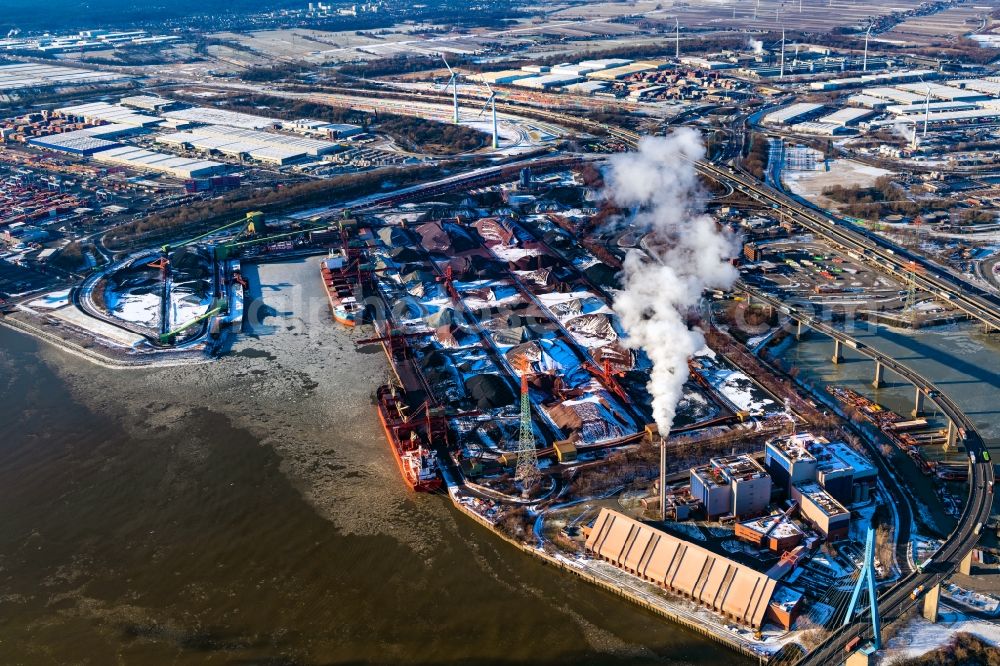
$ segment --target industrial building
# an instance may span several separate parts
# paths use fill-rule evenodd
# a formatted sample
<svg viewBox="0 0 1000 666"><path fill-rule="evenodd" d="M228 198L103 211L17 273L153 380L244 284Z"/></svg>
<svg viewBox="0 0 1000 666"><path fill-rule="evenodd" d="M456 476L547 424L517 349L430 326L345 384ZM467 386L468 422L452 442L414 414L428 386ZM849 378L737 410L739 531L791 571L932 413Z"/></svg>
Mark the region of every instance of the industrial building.
<svg viewBox="0 0 1000 666"><path fill-rule="evenodd" d="M905 70L899 71L866 74L859 76L831 79L824 81L815 81L809 84L812 90L823 91L844 89L876 84L893 84L917 81L922 81L939 77L940 73L933 70Z"/></svg>
<svg viewBox="0 0 1000 666"><path fill-rule="evenodd" d="M764 116L764 122L770 124L775 124L788 125L803 121L809 118L814 117L825 108L825 105L817 103L811 103L799 102L779 109Z"/></svg>
<svg viewBox="0 0 1000 666"><path fill-rule="evenodd" d="M876 484L877 470L866 458L842 442L830 442L824 438L814 436L810 433L799 433L793 435L775 438L765 443L765 465L777 485L791 494L794 486L801 483L816 482L839 502L847 504L868 501Z"/></svg>
<svg viewBox="0 0 1000 666"><path fill-rule="evenodd" d="M56 109L57 113L67 118L78 118L90 123L104 122L148 128L157 126L164 121L161 117L143 114L122 106L109 104L105 102L96 102L86 104L63 107Z"/></svg>
<svg viewBox="0 0 1000 666"><path fill-rule="evenodd" d="M847 98L848 103L867 108L878 110L883 109L888 106L891 102L884 98L862 93L852 95Z"/></svg>
<svg viewBox="0 0 1000 666"><path fill-rule="evenodd" d="M164 118L210 125L217 125L255 130L282 127L282 120L221 109L201 107L194 107L185 109L167 111L162 114Z"/></svg>
<svg viewBox="0 0 1000 666"><path fill-rule="evenodd" d="M247 157L272 164L282 165L311 156L316 157L339 150L339 146L333 142L316 139L222 126L204 126L191 131L171 133L157 137L155 142L209 152L216 152L238 159Z"/></svg>
<svg viewBox="0 0 1000 666"><path fill-rule="evenodd" d="M76 68L30 63L16 63L18 64L0 65L0 92L31 88L65 87L98 84L107 84L128 81L131 77L115 73L94 71Z"/></svg>
<svg viewBox="0 0 1000 666"><path fill-rule="evenodd" d="M739 517L752 516L762 514L770 503L772 483L770 477L761 465L749 456L739 455L721 458L713 458L708 465L698 466L690 470L691 495L702 502L709 518L729 514Z"/></svg>
<svg viewBox="0 0 1000 666"><path fill-rule="evenodd" d="M594 80L609 81L624 79L636 74L662 69L668 65L664 62L642 61L630 64L592 72L587 74L587 78Z"/></svg>
<svg viewBox="0 0 1000 666"><path fill-rule="evenodd" d="M544 74L536 76L532 76L525 78L521 78L513 82L513 85L523 87L537 89L545 89L556 88L579 82L584 80L582 76L573 74Z"/></svg>
<svg viewBox="0 0 1000 666"><path fill-rule="evenodd" d="M129 96L121 98L119 102L121 106L147 111L157 114L171 109L179 105L176 101L156 96L148 95L139 95L135 96Z"/></svg>
<svg viewBox="0 0 1000 666"><path fill-rule="evenodd" d="M502 85L511 84L519 80L536 76L536 74L522 69L517 70L505 70L494 72L488 72L476 74L468 77L473 80L494 85Z"/></svg>
<svg viewBox="0 0 1000 666"><path fill-rule="evenodd" d="M847 107L849 108L842 108L819 119L820 123L836 125L844 127L855 125L868 118L874 115L874 111L867 109Z"/></svg>
<svg viewBox="0 0 1000 666"><path fill-rule="evenodd" d="M216 175L225 171L226 165L213 161L189 159L128 146L123 146L100 151L93 154L93 158L98 161L115 164L141 170L145 170L157 172L183 179L189 179Z"/></svg>
<svg viewBox="0 0 1000 666"><path fill-rule="evenodd" d="M741 522L736 524L734 533L736 537L759 547L763 547L775 553L783 553L794 549L801 541L804 535L802 530L783 514L774 514Z"/></svg>
<svg viewBox="0 0 1000 666"><path fill-rule="evenodd" d="M895 115L906 115L921 114L929 112L953 111L977 109L977 105L965 102L932 102L928 103L898 104L888 105L884 107L885 112Z"/></svg>
<svg viewBox="0 0 1000 666"><path fill-rule="evenodd" d="M990 96L981 92L970 90L965 90L954 86L925 82L902 84L894 86L898 89L927 97L928 92L931 98L950 102L974 102L988 100Z"/></svg>
<svg viewBox="0 0 1000 666"><path fill-rule="evenodd" d="M767 621L773 621L785 626L790 626L802 597L792 590L788 599L776 593L779 583L766 575L706 549L663 532L608 508L603 508L587 534L586 549L595 556L642 579L690 599L732 620L757 629ZM790 608L780 608L780 603L775 603L776 598L789 602Z"/></svg>
<svg viewBox="0 0 1000 666"><path fill-rule="evenodd" d="M810 524L825 537L831 541L842 539L848 536L850 524L850 512L827 492L816 482L806 482L792 486L791 498L798 503L801 518Z"/></svg>

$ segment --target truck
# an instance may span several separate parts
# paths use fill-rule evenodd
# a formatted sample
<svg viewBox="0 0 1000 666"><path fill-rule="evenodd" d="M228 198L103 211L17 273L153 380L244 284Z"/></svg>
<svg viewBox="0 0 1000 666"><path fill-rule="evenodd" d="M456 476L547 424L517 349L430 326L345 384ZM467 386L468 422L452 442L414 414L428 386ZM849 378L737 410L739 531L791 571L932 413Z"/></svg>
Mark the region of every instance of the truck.
<svg viewBox="0 0 1000 666"><path fill-rule="evenodd" d="M925 590L925 585L920 585L911 592L910 597L912 600L916 600L922 595Z"/></svg>

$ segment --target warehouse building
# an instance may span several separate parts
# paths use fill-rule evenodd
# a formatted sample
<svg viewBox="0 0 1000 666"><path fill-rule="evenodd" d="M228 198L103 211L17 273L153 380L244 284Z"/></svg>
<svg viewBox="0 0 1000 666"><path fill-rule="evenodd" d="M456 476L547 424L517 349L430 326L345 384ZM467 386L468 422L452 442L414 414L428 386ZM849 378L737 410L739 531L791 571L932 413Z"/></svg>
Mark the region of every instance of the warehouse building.
<svg viewBox="0 0 1000 666"><path fill-rule="evenodd" d="M931 102L929 103L899 104L889 105L885 107L885 111L894 115L905 115L922 114L928 112L937 112L948 111L969 110L978 108L975 104L964 102Z"/></svg>
<svg viewBox="0 0 1000 666"><path fill-rule="evenodd" d="M125 96L118 102L122 106L140 110L147 111L157 114L171 109L178 106L178 102L157 96L147 95Z"/></svg>
<svg viewBox="0 0 1000 666"><path fill-rule="evenodd" d="M587 75L587 78L594 80L609 81L621 80L637 74L665 68L667 63L648 61L642 61L626 65L595 71Z"/></svg>
<svg viewBox="0 0 1000 666"><path fill-rule="evenodd" d="M128 81L131 77L115 73L33 63L14 63L16 64L0 65L0 92L4 92L28 88L65 87L98 84L108 84Z"/></svg>
<svg viewBox="0 0 1000 666"><path fill-rule="evenodd" d="M921 82L917 83L902 84L895 86L897 89L925 96L929 93L931 98L951 102L971 102L982 101L990 99L989 95L973 90L964 90L958 87L936 83Z"/></svg>
<svg viewBox="0 0 1000 666"><path fill-rule="evenodd" d="M794 124L794 128L796 132L810 134L825 136L831 136L848 133L849 129L845 125L833 123L823 122L806 121Z"/></svg>
<svg viewBox="0 0 1000 666"><path fill-rule="evenodd" d="M226 165L211 161L190 159L128 146L124 146L101 151L93 154L93 158L98 161L115 164L140 170L154 171L182 179L187 179L211 176L223 173L226 169Z"/></svg>
<svg viewBox="0 0 1000 666"><path fill-rule="evenodd" d="M770 502L772 483L769 474L752 458L745 455L739 455L713 459L707 464L690 469L690 484L692 496L702 502L709 518L729 514L739 517L753 516L763 514Z"/></svg>
<svg viewBox="0 0 1000 666"><path fill-rule="evenodd" d="M813 482L807 482L792 486L791 498L798 503L801 517L830 541L842 539L848 536L850 524L850 513L817 483Z"/></svg>
<svg viewBox="0 0 1000 666"><path fill-rule="evenodd" d="M277 128L282 126L284 121L277 119L236 112L223 109L199 107L167 111L162 114L165 118L203 124L256 130Z"/></svg>
<svg viewBox="0 0 1000 666"><path fill-rule="evenodd" d="M608 508L603 508L592 526L586 530L586 550L594 556L646 581L692 600L731 620L753 628L760 628L767 620L791 627L802 597L792 590L790 595L778 594L778 582L766 575L706 549L661 531Z"/></svg>
<svg viewBox="0 0 1000 666"><path fill-rule="evenodd" d="M854 108L842 108L832 113L824 116L819 119L820 123L836 125L843 127L856 125L862 121L874 115L874 111L868 109Z"/></svg>
<svg viewBox="0 0 1000 666"><path fill-rule="evenodd" d="M86 104L63 107L56 109L57 113L66 118L77 118L90 123L103 122L147 128L156 126L164 122L161 117L142 114L128 108L103 102L95 102Z"/></svg>
<svg viewBox="0 0 1000 666"><path fill-rule="evenodd" d="M900 104L912 104L924 101L925 95L919 94L890 87L874 87L865 89L861 92L866 96L884 99L890 102Z"/></svg>
<svg viewBox="0 0 1000 666"><path fill-rule="evenodd" d="M535 77L534 73L521 69L519 70L505 70L494 72L487 72L473 75L468 78L473 80L494 85L504 85L511 84L521 79Z"/></svg>
<svg viewBox="0 0 1000 666"><path fill-rule="evenodd" d="M818 115L826 106L822 104L801 102L792 104L767 114L763 119L765 123L772 124L790 125Z"/></svg>
<svg viewBox="0 0 1000 666"><path fill-rule="evenodd" d="M854 105L877 110L883 109L891 103L889 100L879 97L861 93L852 95L847 98L847 102Z"/></svg>
<svg viewBox="0 0 1000 666"><path fill-rule="evenodd" d="M308 156L316 157L339 150L338 144L329 141L304 137L230 127L212 125L197 128L191 131L165 134L155 140L162 144L184 146L205 151L216 151L222 154L240 158L245 155L271 163L284 164Z"/></svg>
<svg viewBox="0 0 1000 666"><path fill-rule="evenodd" d="M544 75L534 76L519 79L513 82L513 85L523 87L537 89L544 89L558 88L567 85L577 83L583 80L582 76L571 74L542 74Z"/></svg>
<svg viewBox="0 0 1000 666"><path fill-rule="evenodd" d="M988 102L982 104L984 108L932 113L925 117L930 127L948 126L963 126L988 123L992 124L1000 121L1000 109L987 108L992 104ZM922 123L926 120L924 115L903 116L891 119L871 121L869 128L876 128L888 126L897 126L901 121L913 124ZM1000 100L996 105L1000 108Z"/></svg>
<svg viewBox="0 0 1000 666"><path fill-rule="evenodd" d="M593 81L583 81L583 82L572 84L565 87L564 90L577 94L590 95L606 90L608 88L609 84L605 82Z"/></svg>

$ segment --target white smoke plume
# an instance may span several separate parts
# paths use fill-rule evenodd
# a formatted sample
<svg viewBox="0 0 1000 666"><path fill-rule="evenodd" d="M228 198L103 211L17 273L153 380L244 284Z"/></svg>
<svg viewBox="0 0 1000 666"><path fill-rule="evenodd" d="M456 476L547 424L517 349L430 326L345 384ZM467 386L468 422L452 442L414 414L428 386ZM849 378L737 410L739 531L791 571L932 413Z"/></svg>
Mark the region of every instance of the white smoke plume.
<svg viewBox="0 0 1000 666"><path fill-rule="evenodd" d="M638 152L613 156L605 174L605 196L621 206L633 209L629 223L637 229L648 233L643 252L632 250L625 258L623 270L623 290L615 297L614 307L628 335L626 345L644 350L653 363L648 389L652 396L653 416L663 437L669 433L688 373L688 358L705 346L702 331L687 327L686 314L697 305L706 288L729 288L739 274L728 260L738 252L738 240L731 234L718 228L714 219L705 213L703 193L693 161L704 157L705 150L699 134L691 128L681 128L667 137L645 137L640 141Z"/></svg>
<svg viewBox="0 0 1000 666"><path fill-rule="evenodd" d="M748 40L748 46L751 51L755 54L759 55L763 53L763 42L759 40L753 39L752 38Z"/></svg>

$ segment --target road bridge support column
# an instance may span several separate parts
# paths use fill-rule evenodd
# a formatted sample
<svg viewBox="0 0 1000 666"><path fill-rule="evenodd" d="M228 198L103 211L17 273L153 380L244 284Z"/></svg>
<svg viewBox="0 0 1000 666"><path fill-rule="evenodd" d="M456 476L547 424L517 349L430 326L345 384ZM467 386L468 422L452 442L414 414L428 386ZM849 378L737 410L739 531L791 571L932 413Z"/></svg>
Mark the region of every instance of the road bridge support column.
<svg viewBox="0 0 1000 666"><path fill-rule="evenodd" d="M797 320L796 340L800 340L802 339L803 329L802 321L800 319L798 322Z"/></svg>
<svg viewBox="0 0 1000 666"><path fill-rule="evenodd" d="M963 558L959 564L958 571L960 574L967 575L971 575L971 568L973 555L973 551L971 549L968 554Z"/></svg>
<svg viewBox="0 0 1000 666"><path fill-rule="evenodd" d="M872 384L874 388L878 389L884 387L884 367L882 363L876 360L874 378Z"/></svg>
<svg viewBox="0 0 1000 666"><path fill-rule="evenodd" d="M921 416L924 412L924 394L918 386L915 393L915 406L911 414L915 417Z"/></svg>
<svg viewBox="0 0 1000 666"><path fill-rule="evenodd" d="M946 452L954 449L957 442L957 429L953 421L949 419L946 435L946 440L944 445L944 449Z"/></svg>
<svg viewBox="0 0 1000 666"><path fill-rule="evenodd" d="M834 351L831 360L835 365L843 361L842 344L840 340L834 338Z"/></svg>
<svg viewBox="0 0 1000 666"><path fill-rule="evenodd" d="M856 651L849 655L845 663L845 666L870 666L874 652L871 646L866 646L866 647Z"/></svg>
<svg viewBox="0 0 1000 666"><path fill-rule="evenodd" d="M938 616L940 596L940 585L936 585L925 592L922 605L922 617L935 624L938 620Z"/></svg>

